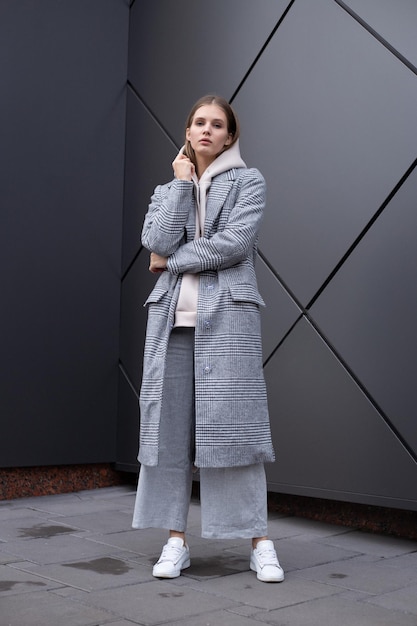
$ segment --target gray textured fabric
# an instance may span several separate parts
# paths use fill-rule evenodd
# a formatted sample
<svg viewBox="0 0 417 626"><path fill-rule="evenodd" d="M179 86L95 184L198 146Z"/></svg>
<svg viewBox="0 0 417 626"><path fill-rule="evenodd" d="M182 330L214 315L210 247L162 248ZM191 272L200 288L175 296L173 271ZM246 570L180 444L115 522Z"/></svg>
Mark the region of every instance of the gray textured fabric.
<svg viewBox="0 0 417 626"><path fill-rule="evenodd" d="M264 465L260 463L247 466L224 468L201 468L200 473L200 488L202 536L206 538L219 538L224 539L260 537L267 536L267 489Z"/></svg>
<svg viewBox="0 0 417 626"><path fill-rule="evenodd" d="M140 399L141 425L139 462L151 466L158 464L159 432L167 344L173 325L182 273L188 272L200 274L195 343L196 466L201 467L231 467L274 461L274 453L271 439L266 389L263 373L259 306L264 304L258 291L254 265L259 228L265 203L265 182L258 170L242 168L230 170L213 178L207 199L204 237L195 240L195 202L192 182L176 180L156 188L144 224L141 241L146 248L168 258L167 271L162 273L146 303L149 308L142 383Z"/></svg>
<svg viewBox="0 0 417 626"><path fill-rule="evenodd" d="M164 392L161 415L159 466L148 467L142 464L140 471L134 513L133 526L137 528L155 527L183 531L186 527L192 482L192 467L194 458L193 441L194 407L194 365L193 361L194 339L194 328L179 328L172 331L167 353Z"/></svg>
<svg viewBox="0 0 417 626"><path fill-rule="evenodd" d="M232 468L201 468L200 473L201 511L201 535L205 538L227 539L260 537L267 536L267 497L265 473L263 463ZM132 527L136 529L157 528L186 532L191 483L189 479L191 472L184 470L182 483L178 471L174 485L170 471L157 467L141 466L135 503Z"/></svg>
<svg viewBox="0 0 417 626"><path fill-rule="evenodd" d="M162 406L160 436L160 457L158 466L151 467L142 465L140 472L132 525L135 528L157 527L185 532L186 528L192 482L192 472L194 453L194 395L193 374L194 328L179 328L172 332L167 354L166 373ZM249 538L267 535L267 497L265 471L262 464L232 468L201 468L200 475L202 535L208 538Z"/></svg>

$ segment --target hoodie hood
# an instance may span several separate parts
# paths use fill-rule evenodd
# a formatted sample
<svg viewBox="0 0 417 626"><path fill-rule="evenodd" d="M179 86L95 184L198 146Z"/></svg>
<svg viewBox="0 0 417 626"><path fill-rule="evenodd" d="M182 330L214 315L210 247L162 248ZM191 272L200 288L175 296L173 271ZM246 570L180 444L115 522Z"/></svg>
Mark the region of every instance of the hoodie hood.
<svg viewBox="0 0 417 626"><path fill-rule="evenodd" d="M212 178L217 175L233 168L239 168L246 167L246 164L241 157L240 151L239 140L237 140L229 149L221 153L210 165L204 172L200 179L195 175L193 176L193 180L197 185L202 182L210 184ZM185 146L182 146L179 152L183 154Z"/></svg>
<svg viewBox="0 0 417 626"><path fill-rule="evenodd" d="M199 183L211 181L212 178L217 175L233 168L238 168L247 167L241 157L239 143L239 139L229 149L221 153L209 166L204 172L199 180Z"/></svg>

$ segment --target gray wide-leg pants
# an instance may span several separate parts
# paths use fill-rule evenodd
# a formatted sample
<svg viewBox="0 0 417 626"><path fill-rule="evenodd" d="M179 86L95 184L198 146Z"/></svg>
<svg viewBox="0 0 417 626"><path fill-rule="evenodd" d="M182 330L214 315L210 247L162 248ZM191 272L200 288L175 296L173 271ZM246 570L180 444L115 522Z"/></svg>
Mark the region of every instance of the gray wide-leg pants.
<svg viewBox="0 0 417 626"><path fill-rule="evenodd" d="M133 528L161 528L185 532L190 501L194 454L194 429L195 419L194 396L194 328L175 328L171 333L167 356L160 426L160 442L159 461L157 466L141 466L132 524ZM262 463L248 466L224 468L200 468L200 489L202 536L208 538L244 538L267 536L267 492L264 466Z"/></svg>

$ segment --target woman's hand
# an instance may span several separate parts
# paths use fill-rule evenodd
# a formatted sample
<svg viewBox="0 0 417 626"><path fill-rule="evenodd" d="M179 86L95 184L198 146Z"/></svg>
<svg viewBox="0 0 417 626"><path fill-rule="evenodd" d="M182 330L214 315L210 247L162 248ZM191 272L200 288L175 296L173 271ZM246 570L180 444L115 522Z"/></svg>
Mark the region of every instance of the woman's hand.
<svg viewBox="0 0 417 626"><path fill-rule="evenodd" d="M195 168L193 164L189 158L183 154L178 154L172 164L174 172L176 178L180 180L186 180L191 181L193 176L195 172Z"/></svg>
<svg viewBox="0 0 417 626"><path fill-rule="evenodd" d="M167 262L167 258L159 255L153 252L151 252L150 256L150 260L149 271L153 273L158 273L162 272L167 269L166 268Z"/></svg>

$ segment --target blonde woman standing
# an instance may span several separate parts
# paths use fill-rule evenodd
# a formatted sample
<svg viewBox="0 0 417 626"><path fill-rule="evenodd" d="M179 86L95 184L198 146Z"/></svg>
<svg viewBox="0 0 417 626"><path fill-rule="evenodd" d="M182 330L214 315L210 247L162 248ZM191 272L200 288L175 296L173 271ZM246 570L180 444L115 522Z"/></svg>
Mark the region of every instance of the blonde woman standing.
<svg viewBox="0 0 417 626"><path fill-rule="evenodd" d="M255 272L258 233L265 203L265 181L258 170L247 168L239 152L239 127L236 115L225 99L208 94L195 103L187 119L184 145L173 162L174 180L155 189L143 226L142 243L150 252L150 272L161 274L147 301L148 315L140 405L141 414L139 460L141 464L133 522L133 528L159 527L169 530L169 538L153 571L154 577L175 578L190 565L190 552L185 538L193 472L198 467L200 474L202 536L208 538L251 538L250 567L262 582L280 582L285 578L273 545L267 535L267 496L264 463L274 461L265 384L263 373L259 306L264 304L258 290Z"/></svg>

